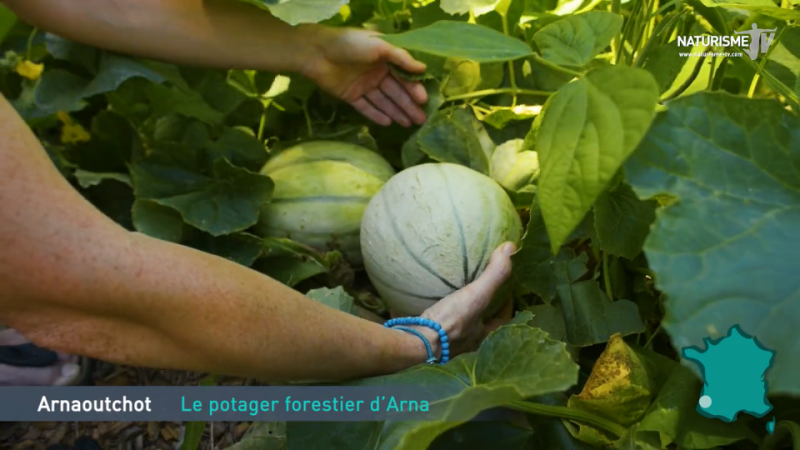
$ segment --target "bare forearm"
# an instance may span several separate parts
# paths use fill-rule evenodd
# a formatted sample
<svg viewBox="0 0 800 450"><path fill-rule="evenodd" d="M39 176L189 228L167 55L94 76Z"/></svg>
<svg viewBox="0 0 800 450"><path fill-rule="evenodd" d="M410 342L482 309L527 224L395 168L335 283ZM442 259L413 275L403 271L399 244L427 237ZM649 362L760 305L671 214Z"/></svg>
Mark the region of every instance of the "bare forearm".
<svg viewBox="0 0 800 450"><path fill-rule="evenodd" d="M316 57L317 32L323 28L314 25L293 27L250 5L233 0L1 0L24 20L42 29L75 41L111 50L174 63L227 69L236 68L261 70L303 72L303 66Z"/></svg>
<svg viewBox="0 0 800 450"><path fill-rule="evenodd" d="M124 231L85 201L57 172L33 135L0 96L0 232L0 323L12 326L40 345L120 363L250 376L268 380L293 379L338 379L390 373L423 361L425 353L420 342L412 336L330 309L263 275L232 262L188 248Z"/></svg>
<svg viewBox="0 0 800 450"><path fill-rule="evenodd" d="M108 360L144 366L185 369L258 377L269 380L284 379L337 379L374 375L396 371L423 361L425 352L413 338L323 306L260 274L228 261L187 248L135 234L132 239L105 248L80 266L76 260L58 282L62 287L60 298L46 298L52 288L44 287L38 311L28 311L30 320L46 322L33 330L41 330L43 341L64 351L86 354Z"/></svg>

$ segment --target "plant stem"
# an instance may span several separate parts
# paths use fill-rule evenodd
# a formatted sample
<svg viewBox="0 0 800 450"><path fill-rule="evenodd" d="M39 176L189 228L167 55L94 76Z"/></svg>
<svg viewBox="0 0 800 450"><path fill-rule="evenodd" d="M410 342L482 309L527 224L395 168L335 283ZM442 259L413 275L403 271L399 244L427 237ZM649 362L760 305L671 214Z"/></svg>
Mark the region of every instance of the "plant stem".
<svg viewBox="0 0 800 450"><path fill-rule="evenodd" d="M651 345L654 339L658 334L661 330L661 324L659 324L655 331L654 331L648 339L649 340L645 343L644 348L650 348Z"/></svg>
<svg viewBox="0 0 800 450"><path fill-rule="evenodd" d="M748 98L753 98L762 73L764 72L764 68L771 55L772 50L776 48L783 34L787 27L783 27L777 34L775 38L771 44L767 52L762 59L758 67L757 71L752 80L748 93Z"/></svg>
<svg viewBox="0 0 800 450"><path fill-rule="evenodd" d="M652 7L650 0L644 0L642 4L642 9L638 10L636 15L634 29L634 39L630 40L631 44L631 53L629 54L628 63L630 66L633 62L633 57L639 48L640 44L644 41L647 34L650 19L649 15Z"/></svg>
<svg viewBox="0 0 800 450"><path fill-rule="evenodd" d="M554 406L526 401L513 401L508 407L515 410L531 414L553 417L582 422L596 427L613 434L618 437L622 436L627 431L626 428L609 420L594 414L561 406Z"/></svg>
<svg viewBox="0 0 800 450"><path fill-rule="evenodd" d="M693 69L693 70L685 82L672 94L666 97L662 98L661 102L671 100L679 96L687 90L694 82L702 69L703 64L706 58L701 56ZM702 50L702 53L705 53L710 49L707 47Z"/></svg>
<svg viewBox="0 0 800 450"><path fill-rule="evenodd" d="M313 130L312 123L308 110L307 104L307 100L302 103L304 104L303 105L302 110L304 115L307 127L308 136L311 137L313 136Z"/></svg>
<svg viewBox="0 0 800 450"><path fill-rule="evenodd" d="M616 34L613 38L611 43L612 55L612 60L616 62L621 48L622 36L622 29L620 29L620 32ZM618 15L620 14L621 6L621 0L611 0L611 12Z"/></svg>
<svg viewBox="0 0 800 450"><path fill-rule="evenodd" d="M509 73L509 80L511 88L515 90L517 89L515 74L514 62L512 61L507 62ZM510 36L507 17L507 13L503 13L501 16L503 31L506 36ZM512 98L512 107L516 106L517 102L517 95L515 91Z"/></svg>
<svg viewBox="0 0 800 450"><path fill-rule="evenodd" d="M262 101L263 109L259 123L259 127L257 135L258 140L263 143L263 135L265 127L266 118L267 112L272 100Z"/></svg>
<svg viewBox="0 0 800 450"><path fill-rule="evenodd" d="M25 59L30 60L32 52L33 43L34 39L38 32L38 28L33 28L33 29L30 34L27 41L26 51L26 55Z"/></svg>
<svg viewBox="0 0 800 450"><path fill-rule="evenodd" d="M711 59L709 77L708 83L706 87L707 90L711 90L715 78L716 72L715 68L717 67L717 58L716 54L711 57Z"/></svg>
<svg viewBox="0 0 800 450"><path fill-rule="evenodd" d="M665 30L671 30L674 22L675 22L684 14L685 10L678 11L674 11L666 15L660 23L656 27L654 31L644 45L641 51L637 55L633 63L633 67L642 67L646 57L652 49L658 42Z"/></svg>
<svg viewBox="0 0 800 450"><path fill-rule="evenodd" d="M719 66L716 71L709 90L715 91L720 89L724 78L726 69L729 63L729 59L724 57L720 61Z"/></svg>
<svg viewBox="0 0 800 450"><path fill-rule="evenodd" d="M537 54L533 54L533 59L541 64L546 66L554 70L577 77L580 77L584 74L558 65L549 61L548 61Z"/></svg>
<svg viewBox="0 0 800 450"><path fill-rule="evenodd" d="M625 51L625 46L626 40L630 40L630 35L634 27L635 17L637 16L639 8L641 7L642 2L634 2L627 18L625 21L622 31L622 37L619 50L614 61L614 64L620 64L623 55Z"/></svg>
<svg viewBox="0 0 800 450"><path fill-rule="evenodd" d="M585 6L574 12L573 15L576 15L584 13L592 10L604 0L593 0Z"/></svg>
<svg viewBox="0 0 800 450"><path fill-rule="evenodd" d="M555 92L513 88L499 88L497 89L487 89L464 94L456 95L445 99L446 102L467 99L492 95L505 94L528 95L550 96Z"/></svg>
<svg viewBox="0 0 800 450"><path fill-rule="evenodd" d="M605 290L607 295L609 299L613 301L613 293L611 288L611 284L609 268L608 261L608 254L604 251L602 255L603 274L604 280Z"/></svg>

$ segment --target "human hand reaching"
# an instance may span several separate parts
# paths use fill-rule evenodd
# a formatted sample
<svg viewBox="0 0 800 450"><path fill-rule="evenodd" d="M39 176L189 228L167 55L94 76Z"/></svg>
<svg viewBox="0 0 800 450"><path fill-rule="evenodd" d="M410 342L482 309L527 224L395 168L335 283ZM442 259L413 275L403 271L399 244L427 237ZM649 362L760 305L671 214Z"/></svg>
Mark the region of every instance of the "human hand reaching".
<svg viewBox="0 0 800 450"><path fill-rule="evenodd" d="M416 124L420 125L425 122L426 116L420 105L427 103L427 94L421 83L405 80L394 76L390 69L390 62L411 73L422 73L426 65L414 59L406 50L398 48L379 38L379 33L365 30L317 27L312 30L317 50L303 66L302 73L325 91L347 102L363 115L377 124L387 126L394 122L406 127Z"/></svg>
<svg viewBox="0 0 800 450"><path fill-rule="evenodd" d="M493 252L489 263L482 274L475 281L442 299L422 313L421 317L430 319L440 324L447 332L451 358L461 353L474 351L487 335L510 320L513 312L513 301L509 300L493 318L487 321L482 320L483 313L500 287L511 275L512 263L510 257L516 249L513 243L504 243ZM426 336L434 349L434 353L439 358L441 347L437 332L425 327L414 327Z"/></svg>

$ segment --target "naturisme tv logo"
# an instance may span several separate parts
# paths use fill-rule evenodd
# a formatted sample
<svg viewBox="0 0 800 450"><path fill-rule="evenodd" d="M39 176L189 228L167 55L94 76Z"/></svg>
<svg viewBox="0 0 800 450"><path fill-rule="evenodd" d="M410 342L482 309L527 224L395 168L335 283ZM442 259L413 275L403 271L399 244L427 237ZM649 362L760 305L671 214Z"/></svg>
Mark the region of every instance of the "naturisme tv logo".
<svg viewBox="0 0 800 450"><path fill-rule="evenodd" d="M769 29L759 29L757 24L753 23L751 30L741 31L734 31L735 35L731 36L677 36L677 43L678 47L693 47L701 45L707 47L729 47L738 46L744 49L745 54L751 58L751 60L756 60L759 54L766 54L774 38L777 28ZM711 54L699 53L681 53L681 56L720 56L729 57L744 56L740 53L730 53L724 52Z"/></svg>

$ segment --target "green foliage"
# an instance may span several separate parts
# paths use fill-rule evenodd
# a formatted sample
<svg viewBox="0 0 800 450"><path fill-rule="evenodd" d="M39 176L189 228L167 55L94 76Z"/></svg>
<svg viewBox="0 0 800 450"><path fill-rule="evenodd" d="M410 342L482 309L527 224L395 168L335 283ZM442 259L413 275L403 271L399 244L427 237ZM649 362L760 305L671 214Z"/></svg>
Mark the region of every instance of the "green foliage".
<svg viewBox="0 0 800 450"><path fill-rule="evenodd" d="M658 275L658 287L671 298L664 324L679 347L698 345L705 336L718 336L734 324L753 330L764 345L786 356L777 360L767 377L772 392L797 394L800 390L795 377L797 357L790 328L786 327L785 318L794 315L800 303L796 296L800 286L794 273L800 242L788 231L800 227L800 175L796 163L800 155L800 120L773 100L751 100L720 93L704 93L671 102L668 110L660 114L640 149L626 165L629 180L641 198L663 193L677 197L677 201L662 210L645 244L650 265Z"/></svg>
<svg viewBox="0 0 800 450"><path fill-rule="evenodd" d="M383 312L382 300L338 251L323 252L287 238L264 238L253 230L273 199L274 180L258 171L277 153L302 141L331 140L353 143L377 152L398 170L431 161L460 164L491 176L505 189L524 220L527 229L513 261L515 320L491 334L475 352L459 356L445 366L418 366L394 375L349 382L356 385L411 383L438 399L427 422L255 423L236 449L408 449L505 448L587 449L750 448L774 449L797 440L798 350L800 243L800 36L797 1L750 0L665 2L625 1L442 0L419 2L380 0L244 0L285 21L369 28L426 63L426 73L414 75L392 66L394 76L422 82L429 96L426 124L408 129L375 126L298 75L188 68L119 55L38 32L0 6L0 90L35 131L56 167L91 203L127 229L214 254L259 271L335 309L354 314L362 309ZM741 417L734 424L703 418L695 409L702 384L695 367L677 360L681 348L717 337L735 323L776 352L775 365L766 373L771 394L788 395L773 436ZM689 52L743 52L742 47L678 47L677 36L729 36L755 25L776 31L767 55L686 57ZM196 449L206 424L187 424L182 449ZM509 419L487 422L475 418L499 407Z"/></svg>
<svg viewBox="0 0 800 450"><path fill-rule="evenodd" d="M545 26L534 35L533 39L540 51L543 58L555 64L581 67L586 65L607 47L614 36L620 32L623 21L622 17L616 14L604 11L589 11L589 12L568 17Z"/></svg>
<svg viewBox="0 0 800 450"><path fill-rule="evenodd" d="M592 71L579 80L566 85L548 99L542 112L537 118L528 140L539 155L541 166L538 194L554 254L579 223L644 136L654 115L658 96L658 88L652 76L645 70L614 66Z"/></svg>
<svg viewBox="0 0 800 450"><path fill-rule="evenodd" d="M7 7L0 5L0 45L8 33L13 27L16 23L17 19L16 17Z"/></svg>
<svg viewBox="0 0 800 450"><path fill-rule="evenodd" d="M482 411L503 405L513 401L563 390L574 384L577 379L577 366L570 358L563 343L549 339L543 332L523 324L512 324L496 330L482 344L477 352L461 355L445 366L420 365L394 375L361 380L347 385L374 386L378 385L411 384L417 386L431 399L429 412L424 413L428 421L394 421L353 424L296 422L288 425L288 448L350 448L403 449L427 448L439 435L473 418Z"/></svg>
<svg viewBox="0 0 800 450"><path fill-rule="evenodd" d="M479 63L503 61L518 59L532 54L531 48L525 43L484 26L447 20L435 22L428 26L403 33L381 37L386 41L399 47L441 57L460 58L474 61Z"/></svg>

